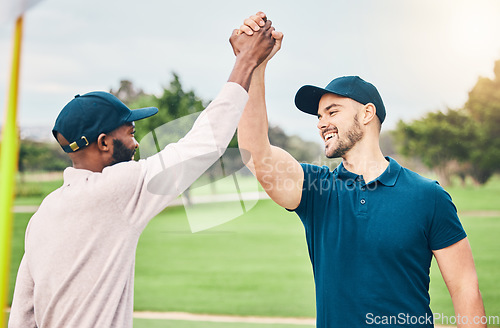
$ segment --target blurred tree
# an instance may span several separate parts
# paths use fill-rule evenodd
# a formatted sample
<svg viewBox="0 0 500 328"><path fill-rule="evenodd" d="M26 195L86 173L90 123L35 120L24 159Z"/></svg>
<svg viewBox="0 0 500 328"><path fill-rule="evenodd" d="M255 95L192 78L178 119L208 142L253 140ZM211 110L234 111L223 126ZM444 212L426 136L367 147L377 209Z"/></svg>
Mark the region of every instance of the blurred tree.
<svg viewBox="0 0 500 328"><path fill-rule="evenodd" d="M469 98L465 105L464 109L474 120L477 124L477 129L478 139L474 145L470 150L470 158L474 168L470 174L480 183L484 183L495 173L500 171L500 72L500 60L495 62L494 71L495 75L493 79L480 77L474 87L469 93Z"/></svg>
<svg viewBox="0 0 500 328"><path fill-rule="evenodd" d="M21 140L19 155L19 172L22 174L28 171L57 171L64 170L66 167L71 166L71 162L69 158L65 153L61 151L60 147L57 143L53 142L48 143L29 140Z"/></svg>
<svg viewBox="0 0 500 328"><path fill-rule="evenodd" d="M500 172L500 110L500 60L495 62L493 79L480 77L470 92L468 100L463 108L459 110L450 110L446 113L430 113L422 119L407 123L400 121L395 132L400 152L406 156L417 156L429 167L435 169L446 182L453 173L459 176L464 180L466 176L471 176L476 183L483 184L494 174Z"/></svg>
<svg viewBox="0 0 500 328"><path fill-rule="evenodd" d="M399 152L406 157L419 157L427 167L434 169L439 176L440 181L445 185L450 183L450 177L454 174L459 174L463 176L464 172L460 172L469 167L471 153L470 151L478 141L477 131L475 122L462 110L454 110L448 109L447 113L439 112L435 112L429 113L420 120L416 120L408 124L402 121L399 122L394 134L399 146Z"/></svg>
<svg viewBox="0 0 500 328"><path fill-rule="evenodd" d="M272 145L285 149L288 152L299 162L314 162L318 160L321 156L323 152L322 148L317 142L306 141L295 135L289 137L279 126L270 126L268 131L269 139Z"/></svg>
<svg viewBox="0 0 500 328"><path fill-rule="evenodd" d="M143 89L139 89L135 86L134 86L132 82L128 80L123 80L121 81L120 82L120 87L116 91L112 89L111 88L110 93L114 95L127 105L129 105L135 101L139 98L144 95Z"/></svg>
<svg viewBox="0 0 500 328"><path fill-rule="evenodd" d="M192 91L185 91L182 86L179 77L176 73L172 73L172 79L168 87L164 87L162 95L158 97L157 96L143 93L128 104L131 108L150 107L157 107L160 112L150 118L136 122L136 137L139 141L147 134L165 124L174 120L203 110L206 104ZM120 93L116 94L120 98ZM182 137L182 134L177 137Z"/></svg>

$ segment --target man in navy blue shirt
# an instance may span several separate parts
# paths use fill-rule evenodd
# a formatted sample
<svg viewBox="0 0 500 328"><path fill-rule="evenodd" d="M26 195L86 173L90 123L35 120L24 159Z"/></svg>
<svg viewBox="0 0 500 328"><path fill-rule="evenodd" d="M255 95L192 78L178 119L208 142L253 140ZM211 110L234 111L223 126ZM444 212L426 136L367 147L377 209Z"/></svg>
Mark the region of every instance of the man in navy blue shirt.
<svg viewBox="0 0 500 328"><path fill-rule="evenodd" d="M356 76L346 76L335 79L324 88L304 86L296 93L295 104L300 110L318 117L317 127L325 145L325 155L329 158L342 157L342 162L333 172L327 167L299 163L284 150L270 145L264 91L264 70L268 61L280 48L282 39L281 35L267 60L254 72L249 93L250 97L238 128L238 146L252 156L244 160L271 198L279 205L297 213L304 225L316 285L317 327L434 327L434 321L429 305L429 272L432 256L436 259L453 301L458 327L484 327L484 309L470 246L450 196L437 182L425 178L399 165L395 160L383 156L379 145L380 129L386 115L385 107L376 87ZM245 20L240 30L248 35L263 26L265 15L261 12Z"/></svg>

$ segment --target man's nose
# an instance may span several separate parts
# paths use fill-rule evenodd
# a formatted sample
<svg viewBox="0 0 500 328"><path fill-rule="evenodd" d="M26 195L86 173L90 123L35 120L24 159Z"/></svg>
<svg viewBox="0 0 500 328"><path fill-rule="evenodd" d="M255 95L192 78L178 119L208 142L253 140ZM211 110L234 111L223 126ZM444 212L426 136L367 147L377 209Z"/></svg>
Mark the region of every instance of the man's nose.
<svg viewBox="0 0 500 328"><path fill-rule="evenodd" d="M321 130L325 128L326 128L327 125L325 120L321 118L319 118L317 125L318 129Z"/></svg>

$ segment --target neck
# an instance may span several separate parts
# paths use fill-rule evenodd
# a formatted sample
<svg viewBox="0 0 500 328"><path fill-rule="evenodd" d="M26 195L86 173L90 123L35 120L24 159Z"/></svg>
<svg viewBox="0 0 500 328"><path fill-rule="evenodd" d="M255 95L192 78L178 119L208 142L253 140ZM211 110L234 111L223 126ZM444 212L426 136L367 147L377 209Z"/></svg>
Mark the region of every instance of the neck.
<svg viewBox="0 0 500 328"><path fill-rule="evenodd" d="M74 169L81 169L88 170L94 172L101 172L107 166L104 160L100 154L93 149L89 147L88 149L83 149L77 152L70 155L73 165Z"/></svg>
<svg viewBox="0 0 500 328"><path fill-rule="evenodd" d="M380 176L385 171L389 164L383 155L378 144L372 145L360 142L358 142L349 152L342 157L344 167L349 171L358 175L362 175L366 183L370 182Z"/></svg>

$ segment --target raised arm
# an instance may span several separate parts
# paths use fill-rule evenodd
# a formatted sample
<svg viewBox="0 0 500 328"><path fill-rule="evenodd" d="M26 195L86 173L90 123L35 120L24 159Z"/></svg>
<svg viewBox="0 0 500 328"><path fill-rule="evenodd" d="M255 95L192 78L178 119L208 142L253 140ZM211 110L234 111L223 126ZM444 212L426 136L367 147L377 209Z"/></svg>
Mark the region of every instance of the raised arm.
<svg viewBox="0 0 500 328"><path fill-rule="evenodd" d="M138 162L135 166L139 181L133 183L138 189L131 191L134 199L126 202L136 205L131 207L135 212L129 216L131 220L143 226L155 215L165 208L170 202L183 192L223 154L235 132L248 98L248 91L253 71L268 56L274 45L272 34L273 29L269 20L260 32L252 36L244 35L236 35L236 29L230 39L233 49L237 55L234 67L226 83L219 94L198 117L190 131L180 140L176 143L172 143L156 154ZM102 173L131 176L131 168L117 166L112 170L104 170ZM152 131L151 135L152 139L157 139L156 132Z"/></svg>
<svg viewBox="0 0 500 328"><path fill-rule="evenodd" d="M297 208L301 199L304 174L300 164L286 151L270 144L268 136L268 123L265 99L265 70L267 63L280 48L283 35L278 32L273 32L273 36L276 40L273 50L260 66L254 71L249 91L249 98L238 127L238 144L243 156L243 160L258 180L269 196L279 205L289 209ZM248 34L260 29L265 19L265 14L259 13L246 20L241 30Z"/></svg>
<svg viewBox="0 0 500 328"><path fill-rule="evenodd" d="M444 280L451 296L455 311L458 328L469 327L478 327L485 328L485 313L482 299L478 285L478 280L475 268L470 245L466 237L460 241L446 248L434 251L434 255L438 264Z"/></svg>

